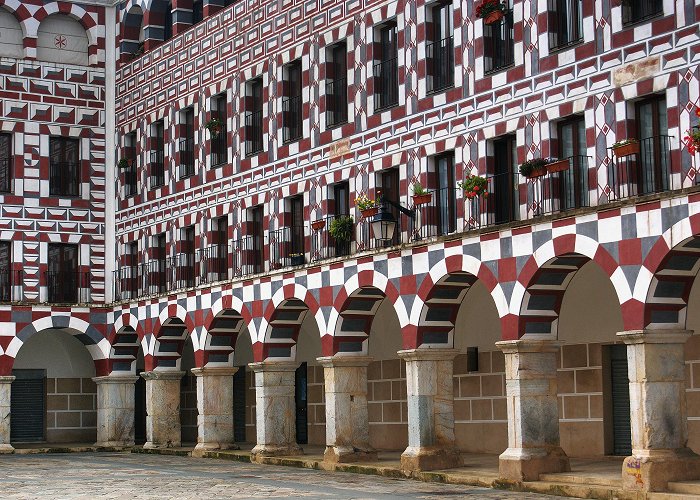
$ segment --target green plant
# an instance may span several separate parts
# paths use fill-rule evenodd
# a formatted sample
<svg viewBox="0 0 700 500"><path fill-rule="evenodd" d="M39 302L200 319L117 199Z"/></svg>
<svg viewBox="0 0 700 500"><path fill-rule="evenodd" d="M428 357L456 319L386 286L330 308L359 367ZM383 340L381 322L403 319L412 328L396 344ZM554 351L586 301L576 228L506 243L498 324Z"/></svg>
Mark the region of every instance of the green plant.
<svg viewBox="0 0 700 500"><path fill-rule="evenodd" d="M336 240L341 241L351 241L354 228L354 219L350 216L339 216L334 218L330 225L329 230L330 235Z"/></svg>
<svg viewBox="0 0 700 500"><path fill-rule="evenodd" d="M120 169L126 169L130 167L130 165L131 161L125 158L122 158L118 161L117 166Z"/></svg>
<svg viewBox="0 0 700 500"><path fill-rule="evenodd" d="M216 138L223 128L223 123L219 118L214 117L207 122L205 126L209 131L212 137L212 138Z"/></svg>
<svg viewBox="0 0 700 500"><path fill-rule="evenodd" d="M464 191L465 196L469 199L479 196L488 197L487 186L488 182L486 178L481 176L468 174L464 181L458 182L458 186Z"/></svg>
<svg viewBox="0 0 700 500"><path fill-rule="evenodd" d="M615 148L627 145L628 144L635 144L639 142L637 139L633 138L626 138L624 139L619 141L615 143L611 146L611 148Z"/></svg>
<svg viewBox="0 0 700 500"><path fill-rule="evenodd" d="M427 192L420 182L416 182L413 186L413 192L414 196L418 196L427 194Z"/></svg>
<svg viewBox="0 0 700 500"><path fill-rule="evenodd" d="M540 158L533 158L522 163L519 167L520 174L526 177L530 177L534 171L544 168L547 164L547 160Z"/></svg>
<svg viewBox="0 0 700 500"><path fill-rule="evenodd" d="M478 18L483 18L492 12L497 11L505 13L507 9L506 4L497 0L484 0L480 5L476 7L475 14Z"/></svg>
<svg viewBox="0 0 700 500"><path fill-rule="evenodd" d="M366 195L362 194L355 199L355 203L359 210L362 211L377 207L377 201L369 198Z"/></svg>

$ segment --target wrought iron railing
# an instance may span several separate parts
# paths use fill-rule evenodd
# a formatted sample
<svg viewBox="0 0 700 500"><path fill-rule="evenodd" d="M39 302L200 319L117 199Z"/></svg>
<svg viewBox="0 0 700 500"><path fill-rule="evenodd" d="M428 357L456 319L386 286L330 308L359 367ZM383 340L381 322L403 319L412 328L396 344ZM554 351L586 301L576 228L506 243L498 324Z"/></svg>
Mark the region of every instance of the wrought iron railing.
<svg viewBox="0 0 700 500"><path fill-rule="evenodd" d="M237 277L264 272L264 245L260 236L248 235L232 242L232 276Z"/></svg>
<svg viewBox="0 0 700 500"><path fill-rule="evenodd" d="M71 304L91 302L91 275L90 271L65 271L46 271L45 275L47 291L47 303L67 303Z"/></svg>
<svg viewBox="0 0 700 500"><path fill-rule="evenodd" d="M166 259L155 259L150 261L146 264L145 287L146 294L156 294L165 292L167 289L167 277L166 273L167 267L167 263Z"/></svg>
<svg viewBox="0 0 700 500"><path fill-rule="evenodd" d="M80 195L80 166L79 162L59 162L51 161L49 171L49 192L51 196L64 196L75 197Z"/></svg>
<svg viewBox="0 0 700 500"><path fill-rule="evenodd" d="M520 200L519 191L520 176L519 172L507 171L496 174L487 176L489 193L488 202L488 220L489 224L497 224L508 223L519 219Z"/></svg>
<svg viewBox="0 0 700 500"><path fill-rule="evenodd" d="M212 167L227 163L228 159L228 137L226 128L224 124L222 124L219 131L216 136L212 136L210 143L211 150L210 155Z"/></svg>
<svg viewBox="0 0 700 500"><path fill-rule="evenodd" d="M631 24L643 21L647 19L655 17L663 13L663 2L658 0L626 0L622 2L622 18L623 24Z"/></svg>
<svg viewBox="0 0 700 500"><path fill-rule="evenodd" d="M134 197L137 193L137 171L136 160L131 160L127 168L123 170L124 176L124 188L126 197Z"/></svg>
<svg viewBox="0 0 700 500"><path fill-rule="evenodd" d="M384 60L374 64L373 70L374 80L374 107L376 111L388 108L398 104L398 57Z"/></svg>
<svg viewBox="0 0 700 500"><path fill-rule="evenodd" d="M14 270L7 268L0 268L0 302L4 302L21 301L22 297L23 270Z"/></svg>
<svg viewBox="0 0 700 500"><path fill-rule="evenodd" d="M404 233L410 225L410 219L405 215L397 211L391 211L396 221L395 229L393 236L390 240L382 240L376 239L372 229L372 221L373 217L361 218L357 224L359 230L356 248L358 252L376 249L387 248L393 246L399 245L404 242Z"/></svg>
<svg viewBox="0 0 700 500"><path fill-rule="evenodd" d="M416 215L411 233L412 239L417 240L435 236L440 236L452 233L457 230L457 213L456 202L457 188L441 188L430 192L430 200L426 203L419 204L414 206Z"/></svg>
<svg viewBox="0 0 700 500"><path fill-rule="evenodd" d="M245 117L245 131L246 155L250 156L262 151L263 147L262 109L257 111L248 113Z"/></svg>
<svg viewBox="0 0 700 500"><path fill-rule="evenodd" d="M497 72L514 64L513 16L512 10L508 10L501 20L489 25L485 25L484 30L484 45L485 67L486 73Z"/></svg>
<svg viewBox="0 0 700 500"><path fill-rule="evenodd" d="M268 231L268 242L270 269L275 269L283 267L303 265L306 261L304 226L290 226Z"/></svg>
<svg viewBox="0 0 700 500"><path fill-rule="evenodd" d="M7 193L11 192L12 176L12 172L13 158L11 157L0 159L0 193Z"/></svg>
<svg viewBox="0 0 700 500"><path fill-rule="evenodd" d="M303 124L302 121L302 95L287 97L282 100L283 124L283 142L289 142L296 141L302 137Z"/></svg>
<svg viewBox="0 0 700 500"><path fill-rule="evenodd" d="M121 267L114 271L114 297L116 301L127 300L131 300L137 298L143 294L143 286L145 273L147 269L143 263L139 265L127 266Z"/></svg>
<svg viewBox="0 0 700 500"><path fill-rule="evenodd" d="M551 164L559 166L556 171L550 171L545 175L531 180L528 184L528 206L533 216L545 215L582 207L589 207L590 201L588 175L588 157L584 155L577 155L562 159L558 162Z"/></svg>
<svg viewBox="0 0 700 500"><path fill-rule="evenodd" d="M330 128L347 122L348 118L347 109L348 111L347 90L347 79L343 77L326 83L326 126Z"/></svg>
<svg viewBox="0 0 700 500"><path fill-rule="evenodd" d="M427 44L426 53L430 86L430 91L438 92L454 86L454 73L455 69L454 62L454 50L453 38L452 36Z"/></svg>
<svg viewBox="0 0 700 500"><path fill-rule="evenodd" d="M336 240L330 233L330 227L334 220L339 217L348 217L345 215L334 215L325 217L323 226L317 229L313 229L313 222L311 229L311 261L316 261L330 258L350 255L352 246L352 240L354 240L354 231L351 240L346 241Z"/></svg>
<svg viewBox="0 0 700 500"><path fill-rule="evenodd" d="M168 275L168 291L194 287L196 283L195 253L179 253L172 257L166 259L166 268Z"/></svg>
<svg viewBox="0 0 700 500"><path fill-rule="evenodd" d="M200 274L200 283L210 283L224 280L228 278L228 265L229 249L228 245L223 243L207 246L209 247L199 250Z"/></svg>
<svg viewBox="0 0 700 500"><path fill-rule="evenodd" d="M579 42L583 39L582 18L582 4L583 0L548 0L549 16L549 23L548 27L549 39L549 45L551 49L561 49Z"/></svg>
<svg viewBox="0 0 700 500"><path fill-rule="evenodd" d="M615 156L614 161L609 164L608 171L608 184L611 190L610 200L623 199L635 196L662 192L674 189L671 165L671 137L666 135L660 135L639 140L639 152L624 156Z"/></svg>
<svg viewBox="0 0 700 500"><path fill-rule="evenodd" d="M179 178L182 179L192 176L194 173L195 156L194 151L194 138L186 138L180 140L179 147L180 160L179 169Z"/></svg>
<svg viewBox="0 0 700 500"><path fill-rule="evenodd" d="M164 152L161 150L156 150L151 152L149 170L151 188L156 187L163 186L165 182L164 159Z"/></svg>

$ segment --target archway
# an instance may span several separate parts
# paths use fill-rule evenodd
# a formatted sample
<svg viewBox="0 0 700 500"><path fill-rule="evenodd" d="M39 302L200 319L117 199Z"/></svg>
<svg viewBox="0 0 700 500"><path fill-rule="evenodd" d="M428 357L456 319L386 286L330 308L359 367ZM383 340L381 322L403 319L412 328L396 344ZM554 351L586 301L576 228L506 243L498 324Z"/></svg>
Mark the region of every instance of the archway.
<svg viewBox="0 0 700 500"><path fill-rule="evenodd" d="M0 7L0 31L2 35L3 42L0 46L0 56L20 59L24 57L24 47L23 43L24 35L20 24L14 14Z"/></svg>
<svg viewBox="0 0 700 500"><path fill-rule="evenodd" d="M142 54L144 49L144 35L143 20L144 16L141 7L134 4L124 16L121 25L122 30L121 34L120 51L123 61L136 57Z"/></svg>
<svg viewBox="0 0 700 500"><path fill-rule="evenodd" d="M37 34L37 60L48 61L62 64L89 65L89 40L84 28L78 21L65 14L52 14L44 19L39 26Z"/></svg>
<svg viewBox="0 0 700 500"><path fill-rule="evenodd" d="M25 340L15 359L12 372L16 379L12 385L11 408L11 442L90 443L96 442L96 387L92 379L95 375L95 364L84 344L67 328L49 328L35 333Z"/></svg>

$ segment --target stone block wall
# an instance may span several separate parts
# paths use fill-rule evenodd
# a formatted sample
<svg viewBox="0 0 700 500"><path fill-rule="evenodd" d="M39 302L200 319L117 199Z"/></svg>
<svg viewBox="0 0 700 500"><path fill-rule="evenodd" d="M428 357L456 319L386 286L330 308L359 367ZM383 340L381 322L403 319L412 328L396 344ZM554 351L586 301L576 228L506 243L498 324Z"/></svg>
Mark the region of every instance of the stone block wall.
<svg viewBox="0 0 700 500"><path fill-rule="evenodd" d="M89 378L47 378L46 382L47 392L47 407L46 438L48 443L94 443L96 439L96 384Z"/></svg>
<svg viewBox="0 0 700 500"><path fill-rule="evenodd" d="M501 453L507 446L507 421L505 391L505 362L503 353L499 351L480 352L478 358L478 371L468 372L466 353L455 357L454 370L454 389L455 435L458 448L464 451L476 453Z"/></svg>
<svg viewBox="0 0 700 500"><path fill-rule="evenodd" d="M370 444L377 449L384 450L403 450L408 444L408 425L405 364L401 359L374 361L368 368L368 408L370 432Z"/></svg>
<svg viewBox="0 0 700 500"><path fill-rule="evenodd" d="M196 377L188 372L181 379L180 409L181 429L181 435L182 443L197 443L197 418L198 414L197 405Z"/></svg>
<svg viewBox="0 0 700 500"><path fill-rule="evenodd" d="M688 429L689 437L688 446L693 449L696 453L700 453L700 332L688 340L685 346L686 374L686 380L687 388L686 392L688 419Z"/></svg>
<svg viewBox="0 0 700 500"><path fill-rule="evenodd" d="M246 443L256 443L256 396L254 374L251 370L246 369Z"/></svg>
<svg viewBox="0 0 700 500"><path fill-rule="evenodd" d="M307 366L307 405L308 427L308 444L324 446L326 442L325 420L325 401L324 374L322 366Z"/></svg>

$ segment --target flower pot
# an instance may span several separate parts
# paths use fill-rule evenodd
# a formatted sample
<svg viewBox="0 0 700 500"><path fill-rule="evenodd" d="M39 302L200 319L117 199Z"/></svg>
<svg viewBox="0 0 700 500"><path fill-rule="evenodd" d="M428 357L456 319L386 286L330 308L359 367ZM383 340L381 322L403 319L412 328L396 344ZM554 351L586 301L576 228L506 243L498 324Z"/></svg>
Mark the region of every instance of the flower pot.
<svg viewBox="0 0 700 500"><path fill-rule="evenodd" d="M378 207L371 207L360 211L364 219L368 219L372 217L378 213Z"/></svg>
<svg viewBox="0 0 700 500"><path fill-rule="evenodd" d="M569 159L563 159L549 164L545 167L548 173L553 173L565 171L569 169Z"/></svg>
<svg viewBox="0 0 700 500"><path fill-rule="evenodd" d="M617 157L621 157L628 156L634 154L638 154L640 150L640 146L638 142L633 143L629 143L613 148L613 152Z"/></svg>
<svg viewBox="0 0 700 500"><path fill-rule="evenodd" d="M426 204L431 202L432 198L432 193L425 193L427 194L413 195L413 201L415 206Z"/></svg>
<svg viewBox="0 0 700 500"><path fill-rule="evenodd" d="M321 230L325 225L325 219L320 219L312 222L311 225L312 229L316 231Z"/></svg>
<svg viewBox="0 0 700 500"><path fill-rule="evenodd" d="M503 12L499 10L494 10L489 13L483 18L485 24L490 25L495 23L501 20L504 16Z"/></svg>
<svg viewBox="0 0 700 500"><path fill-rule="evenodd" d="M526 177L531 179L541 177L547 174L547 166L542 166L544 167L540 167L533 169L531 173Z"/></svg>

